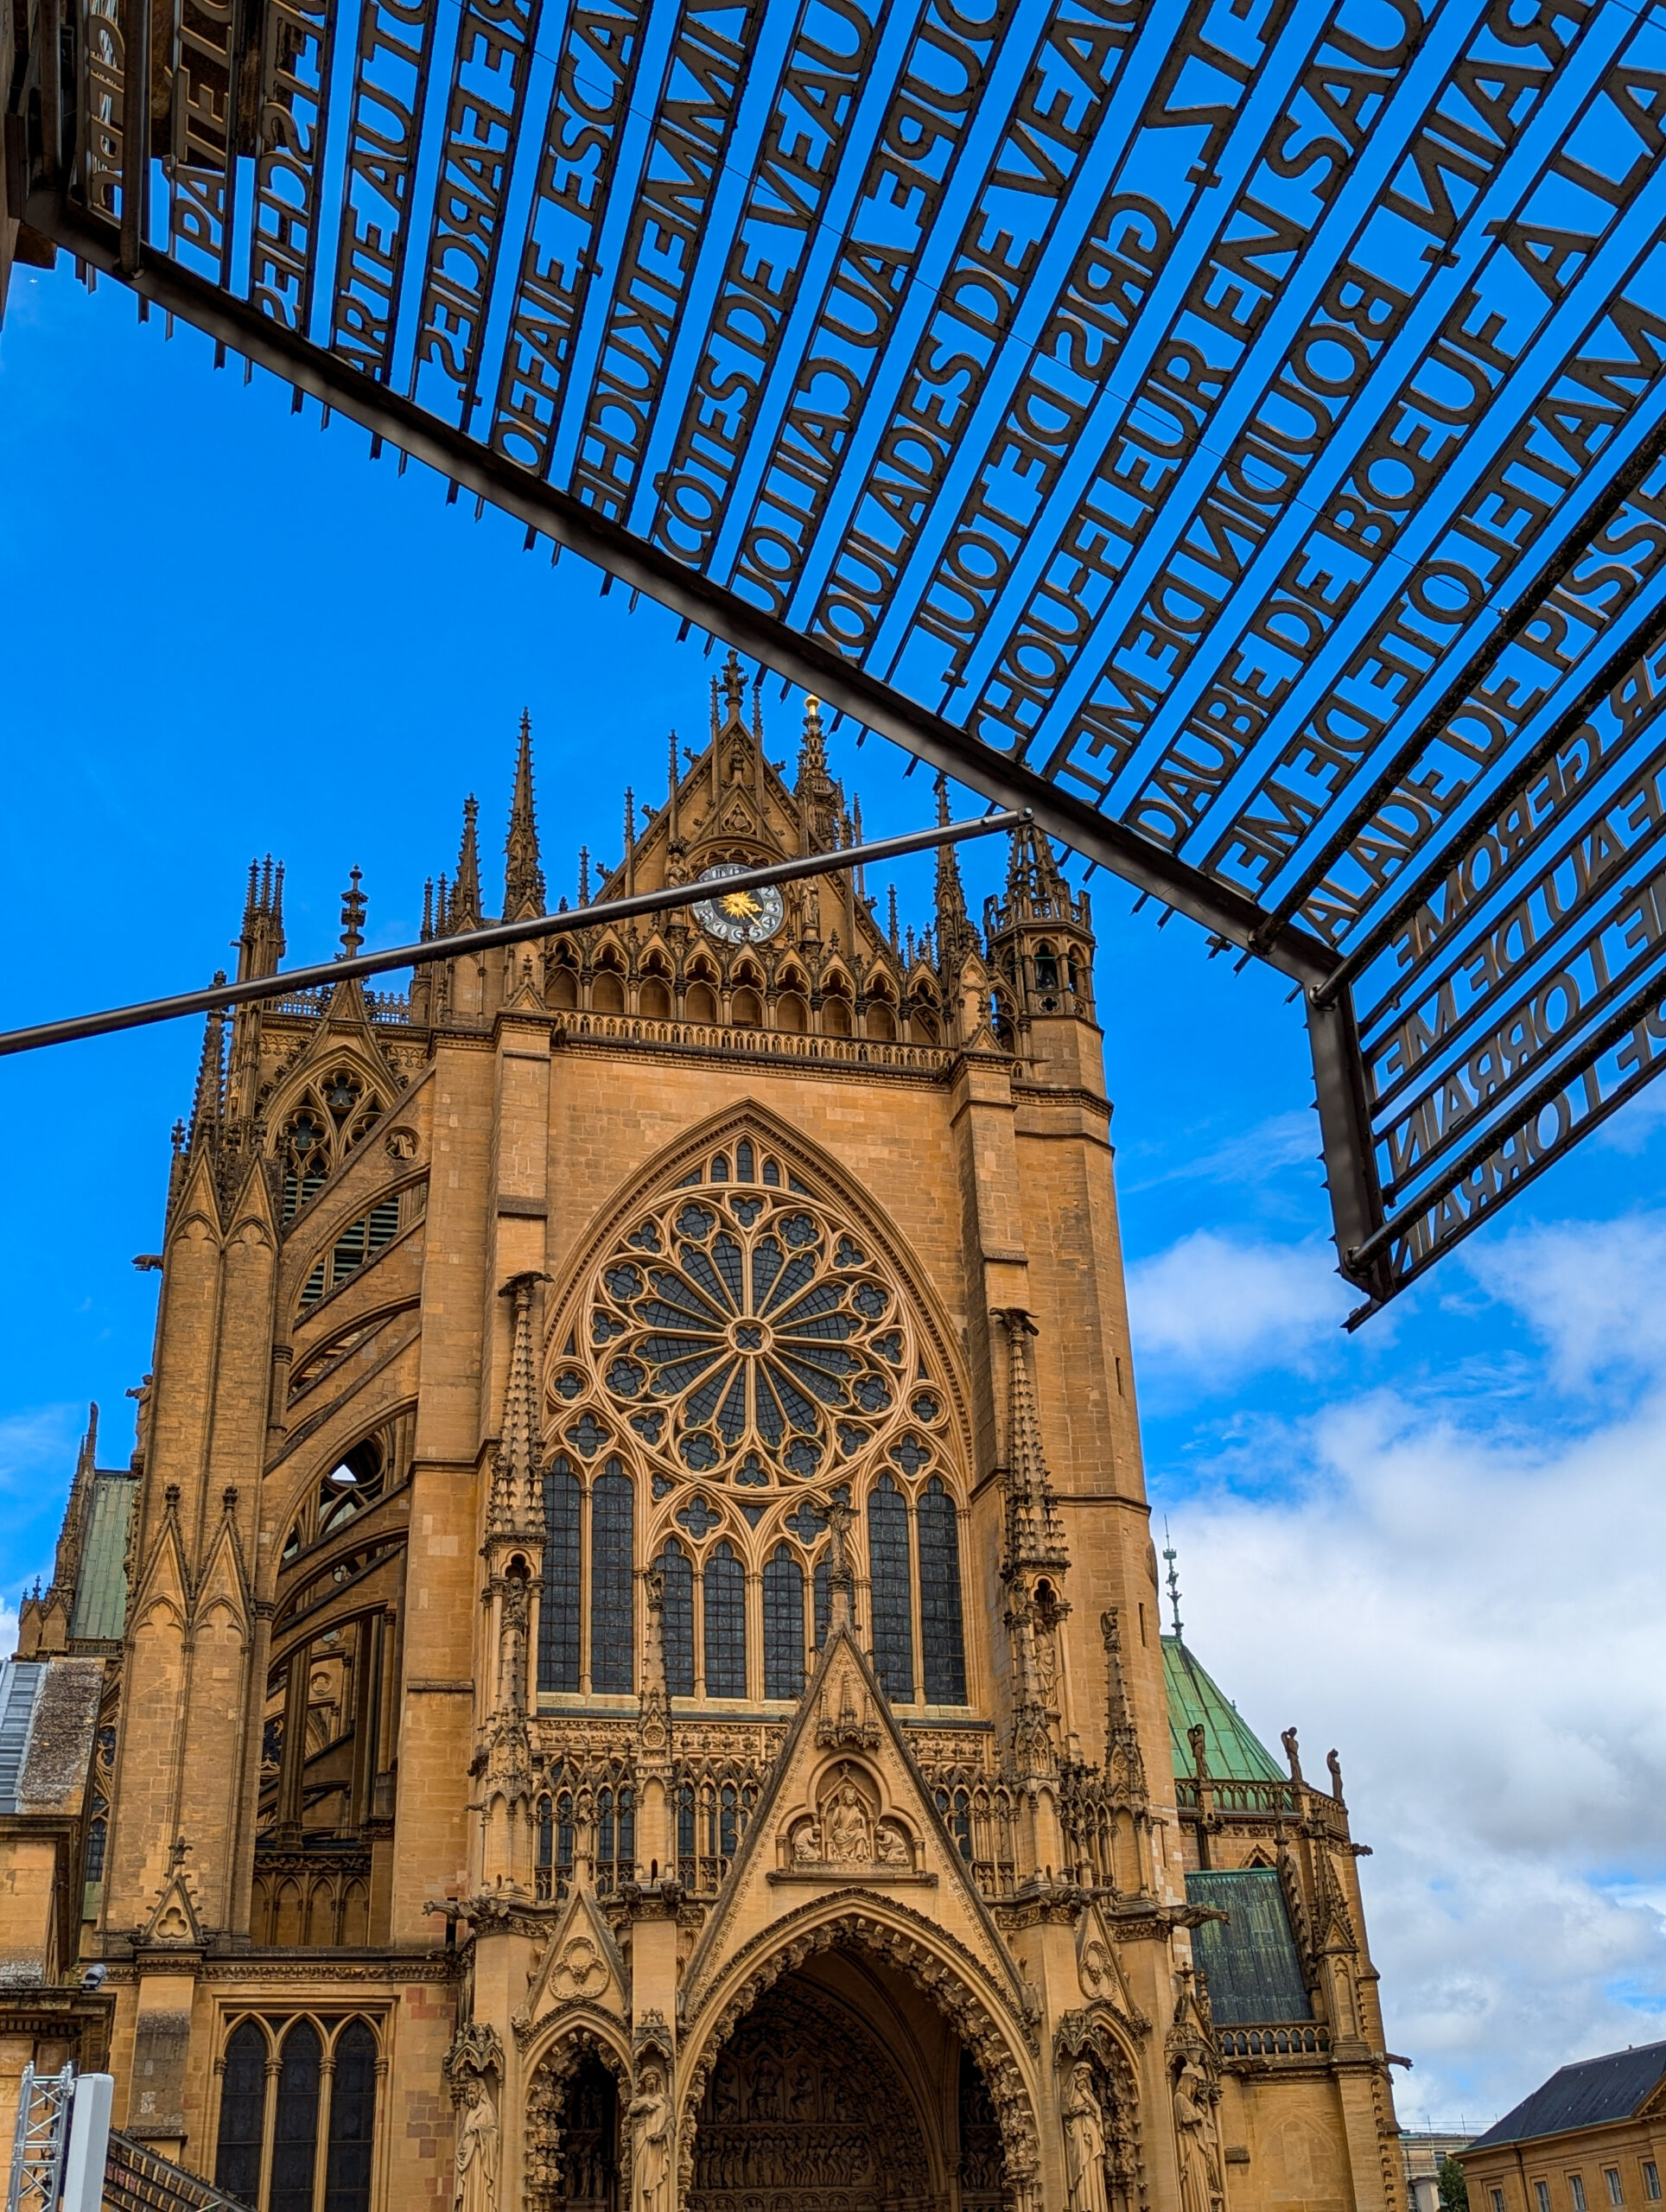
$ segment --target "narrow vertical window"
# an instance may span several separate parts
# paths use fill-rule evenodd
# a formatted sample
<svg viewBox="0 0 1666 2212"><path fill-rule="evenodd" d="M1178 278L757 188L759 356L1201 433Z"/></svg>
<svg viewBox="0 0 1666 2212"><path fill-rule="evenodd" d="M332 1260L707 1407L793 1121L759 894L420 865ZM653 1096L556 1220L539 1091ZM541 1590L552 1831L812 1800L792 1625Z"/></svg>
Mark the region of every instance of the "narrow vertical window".
<svg viewBox="0 0 1666 2212"><path fill-rule="evenodd" d="M922 1656L925 1700L932 1704L960 1705L965 1703L966 1691L957 1518L955 1504L939 1478L932 1476L919 1502L917 1518L919 1564Z"/></svg>
<svg viewBox="0 0 1666 2212"><path fill-rule="evenodd" d="M353 2019L336 2039L331 2091L325 2189L325 2212L368 2212L373 2148L376 2082L376 2044L372 2031L363 2019Z"/></svg>
<svg viewBox="0 0 1666 2212"><path fill-rule="evenodd" d="M664 1575L663 1631L668 1694L672 1696L692 1697L694 1684L693 1587L692 1562L677 1539L669 1539L663 1548L658 1560Z"/></svg>
<svg viewBox="0 0 1666 2212"><path fill-rule="evenodd" d="M1610 2205L1618 2207L1625 2203L1620 2171L1618 2168L1605 2169L1605 2179Z"/></svg>
<svg viewBox="0 0 1666 2212"><path fill-rule="evenodd" d="M576 1692L580 1688L581 1567L580 1563L580 1486L566 1457L558 1455L544 1477L545 1536L539 1615L538 1685L541 1690Z"/></svg>
<svg viewBox="0 0 1666 2212"><path fill-rule="evenodd" d="M736 1159L736 1178L740 1182L752 1183L754 1174L754 1147L749 1141L742 1139L737 1146Z"/></svg>
<svg viewBox="0 0 1666 2212"><path fill-rule="evenodd" d="M812 1578L813 1593L813 1633L815 1648L819 1651L825 1643L830 1611L830 1560L824 1556L814 1567Z"/></svg>
<svg viewBox="0 0 1666 2212"><path fill-rule="evenodd" d="M541 1902L551 1899L554 1894L554 1809L551 1799L546 1795L537 1800L536 1827L535 1895Z"/></svg>
<svg viewBox="0 0 1666 2212"><path fill-rule="evenodd" d="M802 1569L786 1543L780 1543L764 1567L762 1578L765 1695L769 1698L798 1698L802 1693L804 1677L804 1580Z"/></svg>
<svg viewBox="0 0 1666 2212"><path fill-rule="evenodd" d="M703 1578L705 1694L710 1699L744 1699L746 1692L744 1570L728 1541L719 1541L708 1560Z"/></svg>
<svg viewBox="0 0 1666 2212"><path fill-rule="evenodd" d="M245 2020L232 2034L226 2045L219 2114L214 2181L217 2187L251 2207L258 2202L266 2094L266 2040L257 2023Z"/></svg>
<svg viewBox="0 0 1666 2212"><path fill-rule="evenodd" d="M291 2025L283 2042L278 2077L269 2203L270 2212L312 2212L321 2056L319 2036L310 2023L302 2019Z"/></svg>
<svg viewBox="0 0 1666 2212"><path fill-rule="evenodd" d="M591 1589L591 1688L596 1694L628 1694L633 1687L633 1484L617 1459L610 1459L592 1492Z"/></svg>
<svg viewBox="0 0 1666 2212"><path fill-rule="evenodd" d="M1660 2202L1662 2194L1657 2164L1653 2160L1643 2162L1643 2176L1645 2197L1651 2202Z"/></svg>
<svg viewBox="0 0 1666 2212"><path fill-rule="evenodd" d="M1505 2205L1504 2194L1502 2189L1494 2188L1490 2191L1492 2212L1505 2212Z"/></svg>
<svg viewBox="0 0 1666 2212"><path fill-rule="evenodd" d="M1540 2179L1534 2183L1537 2212L1551 2212L1549 2191L1548 2183Z"/></svg>
<svg viewBox="0 0 1666 2212"><path fill-rule="evenodd" d="M876 1668L882 1688L892 1700L912 1702L914 1697L914 1681L906 1503L890 1476L882 1476L868 1501L868 1541L873 1647Z"/></svg>

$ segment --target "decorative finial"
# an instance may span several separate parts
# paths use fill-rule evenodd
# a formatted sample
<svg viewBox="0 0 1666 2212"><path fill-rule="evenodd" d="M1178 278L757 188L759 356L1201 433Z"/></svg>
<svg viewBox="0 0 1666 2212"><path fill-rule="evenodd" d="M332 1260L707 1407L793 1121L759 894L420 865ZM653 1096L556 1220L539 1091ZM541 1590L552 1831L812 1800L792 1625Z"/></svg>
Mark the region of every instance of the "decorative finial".
<svg viewBox="0 0 1666 2212"><path fill-rule="evenodd" d="M893 957L899 957L900 950L896 886L893 883L887 888L888 935L890 948Z"/></svg>
<svg viewBox="0 0 1666 2212"><path fill-rule="evenodd" d="M722 671L722 698L725 709L724 727L740 722L744 728L743 714L745 694L745 680L737 652L731 647Z"/></svg>
<svg viewBox="0 0 1666 2212"><path fill-rule="evenodd" d="M588 845L582 845L580 849L579 859L578 902L581 908L590 904L589 868L590 855Z"/></svg>
<svg viewBox="0 0 1666 2212"><path fill-rule="evenodd" d="M367 903L359 887L362 880L361 872L355 865L350 870L350 886L343 894L340 942L343 948L342 957L351 957L360 950L363 941L363 921Z"/></svg>
<svg viewBox="0 0 1666 2212"><path fill-rule="evenodd" d="M423 893L423 918L420 934L421 941L425 942L431 940L433 933L433 881L430 878L425 880Z"/></svg>
<svg viewBox="0 0 1666 2212"><path fill-rule="evenodd" d="M1166 1580L1173 1616L1173 1633L1177 1641L1181 1640L1182 1623L1180 1611L1180 1586L1176 1566L1177 1554L1172 1543L1167 1522L1164 1519L1165 1548L1162 1556L1167 1563Z"/></svg>

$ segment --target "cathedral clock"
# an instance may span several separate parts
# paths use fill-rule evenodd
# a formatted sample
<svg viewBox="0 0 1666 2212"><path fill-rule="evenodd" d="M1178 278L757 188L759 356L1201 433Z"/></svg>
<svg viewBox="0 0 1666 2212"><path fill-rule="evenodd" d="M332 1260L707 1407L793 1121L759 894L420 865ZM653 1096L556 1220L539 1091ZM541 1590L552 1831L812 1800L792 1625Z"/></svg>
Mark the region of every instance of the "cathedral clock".
<svg viewBox="0 0 1666 2212"><path fill-rule="evenodd" d="M772 938L781 926L785 910L781 892L772 885L718 894L698 902L693 909L697 921L709 934L729 944L760 944ZM724 863L706 869L697 881L713 884L743 872L744 863Z"/></svg>

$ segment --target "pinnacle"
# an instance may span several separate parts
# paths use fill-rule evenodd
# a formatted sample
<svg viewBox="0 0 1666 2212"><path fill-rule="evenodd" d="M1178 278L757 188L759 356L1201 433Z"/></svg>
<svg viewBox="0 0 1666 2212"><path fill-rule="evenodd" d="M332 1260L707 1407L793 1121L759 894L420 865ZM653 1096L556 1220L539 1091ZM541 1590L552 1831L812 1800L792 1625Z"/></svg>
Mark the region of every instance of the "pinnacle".
<svg viewBox="0 0 1666 2212"><path fill-rule="evenodd" d="M504 918L517 919L542 915L545 910L546 887L541 865L535 812L530 713L525 710L521 715L513 794L506 845Z"/></svg>
<svg viewBox="0 0 1666 2212"><path fill-rule="evenodd" d="M458 865L447 914L447 931L450 934L480 926L481 916L477 830L478 801L472 793L464 802L464 821Z"/></svg>

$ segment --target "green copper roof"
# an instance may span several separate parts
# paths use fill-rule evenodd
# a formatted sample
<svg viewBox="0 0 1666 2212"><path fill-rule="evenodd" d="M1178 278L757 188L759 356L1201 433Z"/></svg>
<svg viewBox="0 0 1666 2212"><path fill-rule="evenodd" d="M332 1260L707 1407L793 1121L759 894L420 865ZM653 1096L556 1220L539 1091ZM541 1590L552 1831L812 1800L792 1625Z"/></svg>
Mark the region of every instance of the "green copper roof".
<svg viewBox="0 0 1666 2212"><path fill-rule="evenodd" d="M139 1484L132 1476L100 1471L95 1473L76 1582L76 1592L69 1630L71 1639L119 1640L124 1634L126 1589L124 1569L129 1524Z"/></svg>
<svg viewBox="0 0 1666 2212"><path fill-rule="evenodd" d="M1163 1637L1162 1645L1173 1767L1176 1775L1190 1777L1195 1769L1187 1732L1197 1724L1204 1726L1206 1758L1210 1775L1226 1780L1280 1782L1287 1777L1227 1699L1178 1637Z"/></svg>

